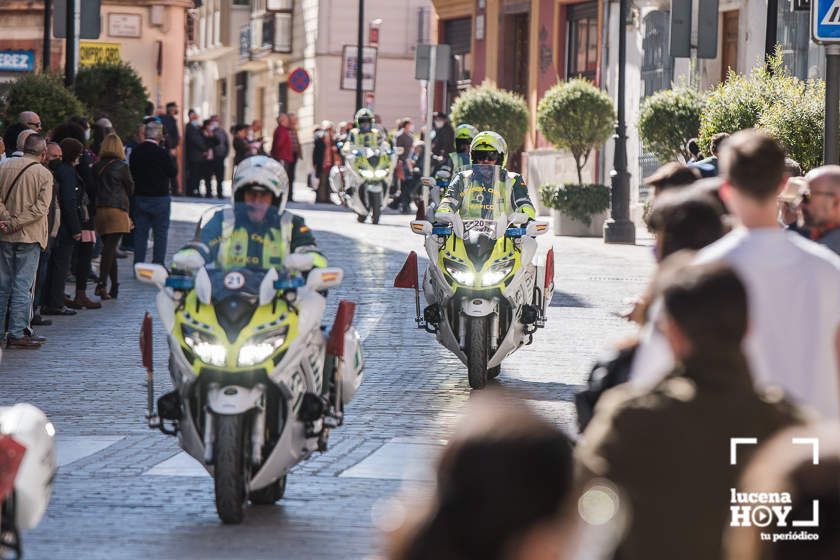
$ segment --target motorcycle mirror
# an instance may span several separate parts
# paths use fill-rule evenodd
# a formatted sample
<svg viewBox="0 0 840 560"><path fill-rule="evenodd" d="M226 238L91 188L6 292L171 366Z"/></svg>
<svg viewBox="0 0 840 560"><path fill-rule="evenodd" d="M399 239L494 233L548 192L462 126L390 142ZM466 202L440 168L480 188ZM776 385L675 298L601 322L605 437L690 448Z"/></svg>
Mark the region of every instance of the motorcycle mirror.
<svg viewBox="0 0 840 560"><path fill-rule="evenodd" d="M526 235L533 236L543 235L548 232L548 223L540 221L531 221L526 227Z"/></svg>
<svg viewBox="0 0 840 560"><path fill-rule="evenodd" d="M140 282L151 284L161 288L165 285L168 275L166 268L159 264L141 263L137 263L134 265L135 275Z"/></svg>
<svg viewBox="0 0 840 560"><path fill-rule="evenodd" d="M305 287L313 291L322 291L340 285L343 278L343 270L340 268L322 268L310 270Z"/></svg>
<svg viewBox="0 0 840 560"><path fill-rule="evenodd" d="M414 233L422 235L428 235L432 233L432 224L425 220L413 220L411 223L411 228Z"/></svg>
<svg viewBox="0 0 840 560"><path fill-rule="evenodd" d="M417 256L416 252L411 251L406 260L402 268L398 274L394 282L394 287L398 288L417 289L419 285L418 276L418 271ZM429 226L431 230L431 224L426 222Z"/></svg>

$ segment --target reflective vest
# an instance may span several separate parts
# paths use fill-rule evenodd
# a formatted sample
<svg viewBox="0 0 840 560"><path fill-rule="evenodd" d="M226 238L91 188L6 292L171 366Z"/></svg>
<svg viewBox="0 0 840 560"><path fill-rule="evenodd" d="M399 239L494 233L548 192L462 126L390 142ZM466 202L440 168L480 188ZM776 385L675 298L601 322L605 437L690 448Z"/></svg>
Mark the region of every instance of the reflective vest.
<svg viewBox="0 0 840 560"><path fill-rule="evenodd" d="M449 154L450 160L452 164L452 170L453 176L463 169L470 165L470 153L465 153L453 152Z"/></svg>
<svg viewBox="0 0 840 560"><path fill-rule="evenodd" d="M263 233L250 232L244 227L235 227L235 218L232 212L225 210L222 228L222 239L217 256L217 264L226 270L251 266L266 269L281 266L285 258L290 252L290 243L292 235L293 223L292 215L285 213L281 214L280 227L270 227ZM250 249L257 244L261 245L261 255L257 255Z"/></svg>

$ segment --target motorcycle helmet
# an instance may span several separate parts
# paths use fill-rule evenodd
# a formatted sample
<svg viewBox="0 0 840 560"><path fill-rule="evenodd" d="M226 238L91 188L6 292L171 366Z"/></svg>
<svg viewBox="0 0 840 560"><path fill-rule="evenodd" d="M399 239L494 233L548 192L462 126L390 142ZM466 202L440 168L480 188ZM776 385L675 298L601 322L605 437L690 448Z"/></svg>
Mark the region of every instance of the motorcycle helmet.
<svg viewBox="0 0 840 560"><path fill-rule="evenodd" d="M360 130L367 132L371 130L374 119L374 115L372 111L366 108L362 108L357 111L355 115L355 126Z"/></svg>
<svg viewBox="0 0 840 560"><path fill-rule="evenodd" d="M466 151L479 131L473 126L469 124L460 124L455 129L455 140L456 152Z"/></svg>
<svg viewBox="0 0 840 560"><path fill-rule="evenodd" d="M285 209L289 190L289 182L287 174L282 164L270 157L262 155L257 155L243 160L237 167L232 180L232 195L234 204L244 202L244 193L249 190L259 190L270 192L273 196L272 204L277 207L280 214Z"/></svg>
<svg viewBox="0 0 840 560"><path fill-rule="evenodd" d="M505 140L498 133L491 131L482 131L475 136L470 146L470 160L472 164L476 164L479 157L486 157L489 153L495 157L496 164L503 167L505 166L507 154L507 146Z"/></svg>

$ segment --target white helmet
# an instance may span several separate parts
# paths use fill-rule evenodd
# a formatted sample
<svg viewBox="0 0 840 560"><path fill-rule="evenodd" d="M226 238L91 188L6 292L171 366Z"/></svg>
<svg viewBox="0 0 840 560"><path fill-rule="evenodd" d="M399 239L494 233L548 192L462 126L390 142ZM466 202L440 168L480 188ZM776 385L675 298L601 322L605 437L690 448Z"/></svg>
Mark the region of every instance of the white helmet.
<svg viewBox="0 0 840 560"><path fill-rule="evenodd" d="M243 160L237 167L232 180L232 194L234 203L243 201L244 192L249 189L260 189L274 194L273 204L277 206L281 213L285 208L289 190L289 180L283 165L271 157L258 155Z"/></svg>

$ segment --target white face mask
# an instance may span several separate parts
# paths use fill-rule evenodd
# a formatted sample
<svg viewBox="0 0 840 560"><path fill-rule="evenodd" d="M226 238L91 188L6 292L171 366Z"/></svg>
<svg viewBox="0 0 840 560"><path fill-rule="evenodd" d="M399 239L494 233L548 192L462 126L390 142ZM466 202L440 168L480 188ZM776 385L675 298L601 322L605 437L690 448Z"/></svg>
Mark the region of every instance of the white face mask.
<svg viewBox="0 0 840 560"><path fill-rule="evenodd" d="M86 128L84 132L84 137L86 141L90 140L91 134L91 130L90 128Z"/></svg>
<svg viewBox="0 0 840 560"><path fill-rule="evenodd" d="M444 125L445 121L441 120L435 120L434 123L435 128L440 128Z"/></svg>

